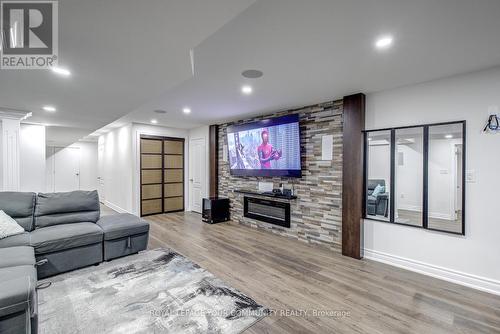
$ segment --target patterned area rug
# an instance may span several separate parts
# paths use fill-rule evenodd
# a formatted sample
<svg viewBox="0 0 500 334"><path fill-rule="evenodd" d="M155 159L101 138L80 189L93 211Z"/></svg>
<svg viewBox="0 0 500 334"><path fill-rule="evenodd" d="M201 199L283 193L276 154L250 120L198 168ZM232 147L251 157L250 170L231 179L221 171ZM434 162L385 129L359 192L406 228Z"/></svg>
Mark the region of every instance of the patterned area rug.
<svg viewBox="0 0 500 334"><path fill-rule="evenodd" d="M111 333L240 333L267 315L268 310L240 292L226 284L188 259L168 249L157 249L53 277L43 281L51 281L52 285L46 289L39 290L39 333L46 334L90 333L94 334Z"/></svg>

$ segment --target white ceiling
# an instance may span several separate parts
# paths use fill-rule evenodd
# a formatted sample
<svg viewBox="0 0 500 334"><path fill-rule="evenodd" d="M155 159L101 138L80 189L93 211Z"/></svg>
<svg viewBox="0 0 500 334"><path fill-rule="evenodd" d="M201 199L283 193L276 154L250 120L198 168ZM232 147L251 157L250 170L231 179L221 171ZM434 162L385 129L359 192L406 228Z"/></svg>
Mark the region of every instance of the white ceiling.
<svg viewBox="0 0 500 334"><path fill-rule="evenodd" d="M200 123L208 124L249 115L321 102L358 92L369 93L500 65L500 1L496 0L418 0L327 0L321 1L263 0L258 1L195 48L196 75L127 115L122 121L149 122L151 118L158 119L162 125L174 125L194 126ZM393 48L380 53L373 46L375 39L384 34L392 34L395 40ZM240 75L244 69L259 69L265 73L261 79L245 79ZM252 96L243 96L239 91L242 84L251 84L255 90ZM151 112L155 109L164 109L170 113L159 118ZM181 107L190 106L193 112L188 116L182 114Z"/></svg>
<svg viewBox="0 0 500 334"><path fill-rule="evenodd" d="M0 106L32 110L35 115L33 119L93 130L118 119L106 129L127 122L148 122L155 117L160 125L188 128L270 111L315 103L357 92L369 93L492 67L500 64L500 0L299 0L220 1L120 1L120 6L111 1L71 1L60 2L61 33L60 54L76 74L65 80L48 73L0 73ZM374 39L383 34L393 34L395 46L383 52L373 49ZM57 105L61 111L50 116L35 110L42 104L50 102ZM265 73L261 79L244 79L240 73L247 69L259 69ZM250 83L255 91L250 97L240 94L240 85ZM189 48L194 48L195 76L191 77ZM182 106L189 106L193 112L187 116L181 112ZM168 111L164 116L153 113L156 108Z"/></svg>
<svg viewBox="0 0 500 334"><path fill-rule="evenodd" d="M149 0L145 1L131 0L61 0L59 4L59 53L60 65L70 69L73 75L66 79L46 70L0 70L0 108L27 110L34 112L29 122L46 124L52 127L65 127L68 136L49 137L54 131L47 133L47 139L61 144L73 142L82 137L80 131L71 132L71 128L84 129L87 134L130 112L151 98L157 96L192 76L189 51L250 5L255 0ZM55 105L59 111L52 114L42 111L42 105Z"/></svg>

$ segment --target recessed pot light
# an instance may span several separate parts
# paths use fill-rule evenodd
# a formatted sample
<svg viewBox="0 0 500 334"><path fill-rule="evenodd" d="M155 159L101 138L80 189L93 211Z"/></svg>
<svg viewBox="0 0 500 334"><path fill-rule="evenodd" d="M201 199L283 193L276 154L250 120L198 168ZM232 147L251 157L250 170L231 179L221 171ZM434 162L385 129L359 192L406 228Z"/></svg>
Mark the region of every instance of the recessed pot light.
<svg viewBox="0 0 500 334"><path fill-rule="evenodd" d="M181 110L183 110L183 113L187 114L191 113L191 109L187 107L185 107Z"/></svg>
<svg viewBox="0 0 500 334"><path fill-rule="evenodd" d="M43 109L44 111L51 112L55 112L56 110L56 108L52 106L44 106Z"/></svg>
<svg viewBox="0 0 500 334"><path fill-rule="evenodd" d="M386 35L378 38L375 42L375 47L380 50L388 49L388 48L392 46L394 40L392 36L388 35Z"/></svg>
<svg viewBox="0 0 500 334"><path fill-rule="evenodd" d="M454 137L452 136L454 135L449 134L445 135L445 138L447 139L451 139Z"/></svg>
<svg viewBox="0 0 500 334"><path fill-rule="evenodd" d="M242 75L243 77L252 79L259 78L263 76L263 72L258 70L250 69L251 70L246 70L242 72Z"/></svg>
<svg viewBox="0 0 500 334"><path fill-rule="evenodd" d="M51 68L54 73L64 76L70 76L71 74L71 73L68 69L60 67L53 67Z"/></svg>
<svg viewBox="0 0 500 334"><path fill-rule="evenodd" d="M248 85L244 85L243 87L242 85L241 92L246 95L250 95L253 91L253 88L252 87Z"/></svg>
<svg viewBox="0 0 500 334"><path fill-rule="evenodd" d="M150 122L153 124L157 124L159 122L155 119L152 119Z"/></svg>

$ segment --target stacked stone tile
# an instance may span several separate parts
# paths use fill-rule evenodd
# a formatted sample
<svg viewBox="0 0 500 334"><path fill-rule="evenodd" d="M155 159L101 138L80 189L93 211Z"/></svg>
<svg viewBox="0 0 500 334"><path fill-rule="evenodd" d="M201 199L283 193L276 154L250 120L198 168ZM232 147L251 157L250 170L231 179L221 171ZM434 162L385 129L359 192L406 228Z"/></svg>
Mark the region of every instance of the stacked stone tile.
<svg viewBox="0 0 500 334"><path fill-rule="evenodd" d="M239 223L262 229L310 243L319 244L339 251L341 243L342 199L342 115L343 109L342 100L338 100L293 110L283 111L272 114L220 125L219 130L219 196L230 198L231 208L231 219ZM240 177L230 175L228 162L223 161L223 145L227 144L226 135L227 126L261 120L260 119L298 113L300 118L302 170L302 179L286 178ZM258 181L273 182L276 188L280 183L293 184L298 199L290 201L291 205L291 228L285 228L248 218L243 216L243 194L235 193L235 189L249 189L258 190ZM333 135L333 161L321 161L321 144L323 135Z"/></svg>

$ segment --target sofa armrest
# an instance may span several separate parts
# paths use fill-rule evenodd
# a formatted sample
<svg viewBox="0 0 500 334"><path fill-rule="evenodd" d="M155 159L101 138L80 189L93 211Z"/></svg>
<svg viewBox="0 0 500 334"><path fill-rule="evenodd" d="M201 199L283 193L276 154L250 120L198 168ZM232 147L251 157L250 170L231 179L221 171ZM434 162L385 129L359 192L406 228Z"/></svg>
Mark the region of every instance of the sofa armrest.
<svg viewBox="0 0 500 334"><path fill-rule="evenodd" d="M377 196L377 200L380 199L388 199L389 195L389 193L385 192L387 193L382 193Z"/></svg>
<svg viewBox="0 0 500 334"><path fill-rule="evenodd" d="M389 193L385 192L387 193L380 194L377 196L376 203L376 214L379 215L387 217L388 213L388 207Z"/></svg>
<svg viewBox="0 0 500 334"><path fill-rule="evenodd" d="M1 282L0 289L0 317L3 317L12 314L24 311L32 313L34 309L33 306L34 296L36 292L35 282L33 282L31 277L25 276L19 278Z"/></svg>

